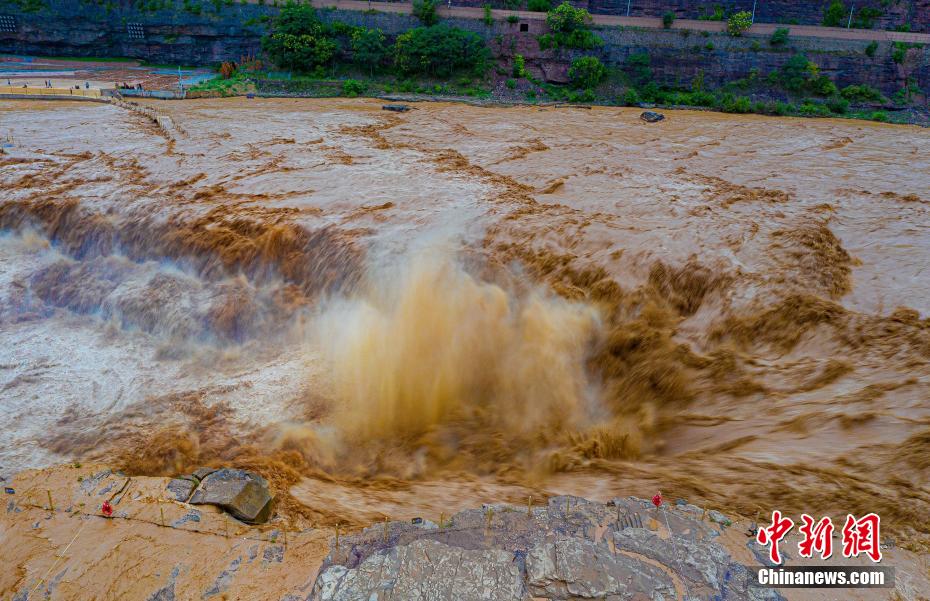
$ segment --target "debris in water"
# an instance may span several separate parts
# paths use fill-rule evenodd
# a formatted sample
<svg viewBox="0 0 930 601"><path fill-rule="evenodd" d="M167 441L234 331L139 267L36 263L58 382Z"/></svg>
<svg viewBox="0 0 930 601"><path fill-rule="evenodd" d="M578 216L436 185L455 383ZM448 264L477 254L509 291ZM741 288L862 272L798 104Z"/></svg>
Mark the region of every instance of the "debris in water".
<svg viewBox="0 0 930 601"><path fill-rule="evenodd" d="M651 123L657 122L662 120L665 118L663 114L651 111L645 111L640 115L640 119L646 122Z"/></svg>
<svg viewBox="0 0 930 601"><path fill-rule="evenodd" d="M384 110L398 112L406 112L410 110L410 108L408 105L400 104L388 104L382 106L383 111Z"/></svg>

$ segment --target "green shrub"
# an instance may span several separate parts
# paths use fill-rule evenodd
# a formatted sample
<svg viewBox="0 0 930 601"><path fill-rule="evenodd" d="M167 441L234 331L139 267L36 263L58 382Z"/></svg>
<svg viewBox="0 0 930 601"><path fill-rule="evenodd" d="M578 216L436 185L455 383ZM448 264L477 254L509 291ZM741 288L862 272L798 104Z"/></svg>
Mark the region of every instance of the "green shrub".
<svg viewBox="0 0 930 601"><path fill-rule="evenodd" d="M856 11L854 19L853 19L850 27L860 29L871 29L874 27L876 19L882 16L883 12L879 9L871 7L861 7Z"/></svg>
<svg viewBox="0 0 930 601"><path fill-rule="evenodd" d="M832 0L829 5L825 8L822 24L829 27L838 27L844 25L848 14L845 4L840 0Z"/></svg>
<svg viewBox="0 0 930 601"><path fill-rule="evenodd" d="M527 10L534 12L547 12L552 9L552 0L528 0L527 5Z"/></svg>
<svg viewBox="0 0 930 601"><path fill-rule="evenodd" d="M511 78L506 80L505 84L507 88L511 89L515 89L516 88L516 84L517 82L513 79Z"/></svg>
<svg viewBox="0 0 930 601"><path fill-rule="evenodd" d="M681 97L681 104L696 106L710 107L715 104L716 98L713 93L705 91L694 91Z"/></svg>
<svg viewBox="0 0 930 601"><path fill-rule="evenodd" d="M831 96L837 93L836 85L826 76L820 75L818 65L808 60L804 54L795 54L779 70L777 76L770 76L770 82L779 84L785 89L796 92L806 90L821 96Z"/></svg>
<svg viewBox="0 0 930 601"><path fill-rule="evenodd" d="M750 46L750 50L754 52L758 52L762 50L761 45L757 40L753 40L753 41Z"/></svg>
<svg viewBox="0 0 930 601"><path fill-rule="evenodd" d="M553 32L568 33L578 30L585 29L592 20L590 15L587 10L580 8L575 8L565 0L560 5L548 11L546 19L547 24Z"/></svg>
<svg viewBox="0 0 930 601"><path fill-rule="evenodd" d="M752 26L752 14L747 11L741 11L731 15L727 22L727 31L732 36L740 36Z"/></svg>
<svg viewBox="0 0 930 601"><path fill-rule="evenodd" d="M573 91L568 94L568 98L569 102L575 103L582 102L590 102L594 101L596 97L592 89L586 89L581 91Z"/></svg>
<svg viewBox="0 0 930 601"><path fill-rule="evenodd" d="M849 101L841 97L831 97L826 102L826 106L832 113L839 114L844 114L848 111L849 105Z"/></svg>
<svg viewBox="0 0 930 601"><path fill-rule="evenodd" d="M769 42L771 46L776 47L784 46L788 42L790 29L786 28L777 28L770 38Z"/></svg>
<svg viewBox="0 0 930 601"><path fill-rule="evenodd" d="M667 29L671 28L676 18L675 12L668 11L663 14L662 20L663 26L666 30Z"/></svg>
<svg viewBox="0 0 930 601"><path fill-rule="evenodd" d="M507 22L511 24L515 24L519 22L519 17L516 15L508 15L507 20Z"/></svg>
<svg viewBox="0 0 930 601"><path fill-rule="evenodd" d="M820 96L832 96L838 93L837 88L833 81L826 76L820 75L810 79L807 86L810 91Z"/></svg>
<svg viewBox="0 0 930 601"><path fill-rule="evenodd" d="M745 96L740 96L735 98L731 95L727 95L724 100L721 107L724 112L745 114L751 112L752 104L749 98Z"/></svg>
<svg viewBox="0 0 930 601"><path fill-rule="evenodd" d="M438 23L437 7L437 0L413 0L412 13L419 21L428 27Z"/></svg>
<svg viewBox="0 0 930 601"><path fill-rule="evenodd" d="M876 89L866 84L854 85L847 86L840 91L841 96L851 102L882 102L884 99L882 94Z"/></svg>
<svg viewBox="0 0 930 601"><path fill-rule="evenodd" d="M353 79L344 80L343 87L343 95L353 98L363 94L367 89L367 84Z"/></svg>
<svg viewBox="0 0 930 601"><path fill-rule="evenodd" d="M704 49L708 51L713 51L715 48L714 44L709 41L705 44Z"/></svg>
<svg viewBox="0 0 930 601"><path fill-rule="evenodd" d="M714 5L713 13L709 14L701 14L698 18L699 20L716 21L723 21L725 17L724 10L722 6L718 5Z"/></svg>
<svg viewBox="0 0 930 601"><path fill-rule="evenodd" d="M809 100L805 100L799 108L798 111L802 116L815 117L826 117L831 116L831 111L826 105L813 102Z"/></svg>
<svg viewBox="0 0 930 601"><path fill-rule="evenodd" d="M920 44L912 44L905 42L895 42L893 47L892 58L895 63L901 64L905 61L908 49L914 47L920 47Z"/></svg>
<svg viewBox="0 0 930 601"><path fill-rule="evenodd" d="M596 87L606 74L606 68L597 57L589 56L575 58L572 62L568 74L571 83L573 87L590 89Z"/></svg>
<svg viewBox="0 0 930 601"><path fill-rule="evenodd" d="M485 4L483 7L483 19L486 25L489 27L493 25L494 21L491 4Z"/></svg>
<svg viewBox="0 0 930 601"><path fill-rule="evenodd" d="M623 103L627 106L635 106L639 105L641 101L638 92L633 88L628 88L624 94Z"/></svg>
<svg viewBox="0 0 930 601"><path fill-rule="evenodd" d="M766 113L769 114L781 116L785 116L790 112L788 104L779 101L775 101L766 103L765 110Z"/></svg>
<svg viewBox="0 0 930 601"><path fill-rule="evenodd" d="M865 49L865 54L869 57L874 57L875 54L878 47L878 41L871 41Z"/></svg>
<svg viewBox="0 0 930 601"><path fill-rule="evenodd" d="M522 78L526 77L527 73L525 67L525 60L523 56L519 54L515 54L513 60L513 66L512 73L514 77L518 78Z"/></svg>
<svg viewBox="0 0 930 601"><path fill-rule="evenodd" d="M884 122L888 122L888 116L886 112L882 111L876 111L871 114L869 118L874 121Z"/></svg>
<svg viewBox="0 0 930 601"><path fill-rule="evenodd" d="M561 32L539 35L538 40L540 50L564 48L591 50L604 44L603 40L588 30L584 29L580 29L567 33Z"/></svg>
<svg viewBox="0 0 930 601"><path fill-rule="evenodd" d="M476 33L444 25L435 25L431 27L421 27L409 30L397 36L394 48L395 65L402 74L422 74L434 76L447 76L458 70L470 70L475 73L483 73L487 68L490 52L484 43L483 38Z"/></svg>

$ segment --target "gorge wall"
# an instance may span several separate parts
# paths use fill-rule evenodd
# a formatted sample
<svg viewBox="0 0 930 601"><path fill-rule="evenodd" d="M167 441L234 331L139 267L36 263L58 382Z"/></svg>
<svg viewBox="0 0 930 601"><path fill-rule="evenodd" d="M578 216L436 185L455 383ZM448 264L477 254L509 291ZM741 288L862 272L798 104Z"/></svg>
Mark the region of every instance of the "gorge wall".
<svg viewBox="0 0 930 601"><path fill-rule="evenodd" d="M148 11L128 2L104 4L67 0L34 12L23 11L16 2L0 3L0 52L19 54L132 57L156 64L204 65L259 54L269 18L278 11L271 6L254 4L204 4L198 14L181 8ZM603 47L585 54L596 54L608 64L622 64L630 54L647 52L653 61L651 67L658 83L688 85L695 76L702 75L707 85L715 86L756 74L761 77L779 68L797 52L803 52L840 86L867 83L889 96L910 83L925 91L930 90L930 48L909 48L902 63L893 61L894 45L882 41L872 57L866 56L866 41L792 37L784 47L771 47L765 37L751 36L735 37L682 30L650 30L610 27L596 32L606 41ZM544 21L529 20L527 32L520 32L521 24L499 21L490 26L479 20L447 19L446 23L477 32L486 38L502 63L507 64L513 54L523 54L532 72L551 81L560 81L577 51L540 51L536 36L545 31ZM323 19L382 29L389 37L419 24L413 17L399 14L325 10L320 12ZM769 8L778 2L765 1L758 4ZM890 7L912 6L904 1ZM780 1L785 4L818 4ZM701 4L678 1L679 5Z"/></svg>

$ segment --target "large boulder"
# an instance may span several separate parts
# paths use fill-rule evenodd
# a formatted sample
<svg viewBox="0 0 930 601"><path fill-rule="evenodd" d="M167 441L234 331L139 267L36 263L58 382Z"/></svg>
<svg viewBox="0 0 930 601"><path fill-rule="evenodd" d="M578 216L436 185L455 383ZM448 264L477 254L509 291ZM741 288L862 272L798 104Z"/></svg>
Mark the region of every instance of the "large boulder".
<svg viewBox="0 0 930 601"><path fill-rule="evenodd" d="M271 517L273 501L273 497L264 478L254 473L245 470L224 468L212 472L205 476L189 501L192 504L209 504L219 506L239 520L250 523L264 523Z"/></svg>

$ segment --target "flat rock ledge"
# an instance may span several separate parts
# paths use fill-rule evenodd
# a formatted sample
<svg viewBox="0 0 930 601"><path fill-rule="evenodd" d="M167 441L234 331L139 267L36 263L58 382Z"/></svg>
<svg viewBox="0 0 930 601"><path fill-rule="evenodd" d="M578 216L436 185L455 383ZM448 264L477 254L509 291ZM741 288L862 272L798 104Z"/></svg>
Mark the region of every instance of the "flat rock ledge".
<svg viewBox="0 0 930 601"><path fill-rule="evenodd" d="M726 599L783 600L777 591L749 586L755 572L734 560L715 539L721 534L718 525L707 519L702 510L687 503L657 511L646 501L633 498L615 500L605 504L565 496L551 498L547 506L531 508L511 505L492 505L459 513L441 525L422 520L379 524L331 542L330 552L320 569L310 598L319 601L398 601L418 599L441 601L620 600Z"/></svg>

